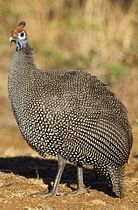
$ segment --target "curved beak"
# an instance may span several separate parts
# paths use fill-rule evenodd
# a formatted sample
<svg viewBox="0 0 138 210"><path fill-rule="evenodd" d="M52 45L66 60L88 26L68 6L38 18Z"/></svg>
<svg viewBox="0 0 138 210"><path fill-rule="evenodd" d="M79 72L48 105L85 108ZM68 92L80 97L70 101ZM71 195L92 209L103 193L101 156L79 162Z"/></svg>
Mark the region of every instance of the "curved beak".
<svg viewBox="0 0 138 210"><path fill-rule="evenodd" d="M12 42L16 43L16 39L11 36L9 39L9 42L13 43Z"/></svg>

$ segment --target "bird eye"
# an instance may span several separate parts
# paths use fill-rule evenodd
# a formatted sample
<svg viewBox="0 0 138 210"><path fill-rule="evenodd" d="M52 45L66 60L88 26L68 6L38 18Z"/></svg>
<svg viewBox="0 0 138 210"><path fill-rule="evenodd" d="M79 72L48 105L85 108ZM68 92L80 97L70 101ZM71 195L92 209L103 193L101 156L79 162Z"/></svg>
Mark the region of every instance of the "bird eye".
<svg viewBox="0 0 138 210"><path fill-rule="evenodd" d="M25 34L23 32L19 35L22 37L24 37Z"/></svg>
<svg viewBox="0 0 138 210"><path fill-rule="evenodd" d="M24 39L26 35L25 32L22 32L18 34L18 38L20 39Z"/></svg>

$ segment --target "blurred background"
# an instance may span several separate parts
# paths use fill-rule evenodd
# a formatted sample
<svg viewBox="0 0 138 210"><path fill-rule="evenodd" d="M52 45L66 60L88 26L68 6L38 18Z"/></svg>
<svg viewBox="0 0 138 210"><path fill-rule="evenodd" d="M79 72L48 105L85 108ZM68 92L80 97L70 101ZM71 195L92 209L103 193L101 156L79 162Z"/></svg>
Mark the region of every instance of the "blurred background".
<svg viewBox="0 0 138 210"><path fill-rule="evenodd" d="M0 0L0 156L13 156L21 154L35 154L26 144L22 139L11 111L11 108L8 99L7 82L8 74L11 58L15 50L15 46L10 47L8 40L12 29L15 28L19 21L24 20L27 24L26 28L31 46L35 49L35 62L40 68L59 69L82 69L96 76L103 81L108 84L111 88L123 102L127 108L130 121L133 127L134 138L135 140L134 153L137 153L138 145L138 70L138 0L50 0L4 0Z"/></svg>

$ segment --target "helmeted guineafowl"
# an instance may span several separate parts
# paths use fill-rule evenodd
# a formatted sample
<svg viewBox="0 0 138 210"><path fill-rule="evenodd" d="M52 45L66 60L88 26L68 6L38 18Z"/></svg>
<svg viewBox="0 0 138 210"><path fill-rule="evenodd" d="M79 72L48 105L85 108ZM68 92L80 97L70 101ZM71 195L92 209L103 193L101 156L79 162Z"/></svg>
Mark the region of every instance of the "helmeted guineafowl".
<svg viewBox="0 0 138 210"><path fill-rule="evenodd" d="M127 162L132 145L132 136L131 129L129 124L125 107L107 87L94 76L80 71L67 71L69 72L60 71L38 70L33 60L33 49L28 45L27 32L24 30L25 24L24 20L18 24L17 28L13 30L10 39L11 42L15 42L16 46L16 50L11 63L8 83L9 89L9 96L12 106L14 114L21 132L28 144L40 154L44 157L48 154L58 156L59 168L52 190L46 195L53 195L57 194L57 187L59 183L67 160L75 163L78 167L78 188L77 193L81 193L85 191L83 180L83 175L82 166L85 164L91 164L99 174L103 175L108 182L112 185L113 192L119 197L123 197L123 190L124 168Z"/></svg>

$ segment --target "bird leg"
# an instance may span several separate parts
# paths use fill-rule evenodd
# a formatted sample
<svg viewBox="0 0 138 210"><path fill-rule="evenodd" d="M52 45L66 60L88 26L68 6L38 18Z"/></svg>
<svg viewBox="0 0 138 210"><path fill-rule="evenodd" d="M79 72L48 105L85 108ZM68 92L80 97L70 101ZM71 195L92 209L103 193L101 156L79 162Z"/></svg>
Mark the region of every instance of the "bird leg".
<svg viewBox="0 0 138 210"><path fill-rule="evenodd" d="M76 191L77 194L81 194L87 191L87 190L84 184L83 175L83 167L82 166L78 166L78 171L77 175L78 183L78 187Z"/></svg>
<svg viewBox="0 0 138 210"><path fill-rule="evenodd" d="M57 189L61 179L66 163L66 160L60 156L58 156L58 165L59 169L57 174L55 180L54 184L50 192L48 192L52 195L58 195Z"/></svg>
<svg viewBox="0 0 138 210"><path fill-rule="evenodd" d="M67 192L63 193L58 193L57 188L58 190L58 186L60 182L66 163L66 160L60 156L58 156L58 168L59 166L58 172L55 179L54 185L53 185L51 190L48 192L41 192L30 194L32 195L36 195L46 197L57 195L75 195L82 194L86 192L87 192L87 190L84 184L83 177L83 169L81 165L78 165L77 172L77 176L78 186L76 190L68 193Z"/></svg>
<svg viewBox="0 0 138 210"><path fill-rule="evenodd" d="M71 192L72 193L66 193L69 195L75 195L82 194L87 192L87 189L84 184L83 177L83 168L80 164L77 169L77 179L78 185L76 190Z"/></svg>
<svg viewBox="0 0 138 210"><path fill-rule="evenodd" d="M63 158L59 156L58 161L59 166L59 170L55 180L55 182L52 189L48 194L49 196L52 195L50 196L55 195L77 195L82 194L88 192L84 184L83 177L83 169L82 165L79 165L77 168L77 180L78 184L77 189L73 191L68 193L69 192L59 192L58 194L57 189L58 185L60 182L63 171L65 167L66 162L64 158L63 160Z"/></svg>
<svg viewBox="0 0 138 210"><path fill-rule="evenodd" d="M59 167L55 180L54 185L53 185L51 190L48 192L40 192L31 194L31 195L35 195L47 197L56 195L60 195L57 191L58 186L60 182L66 163L66 160L60 156L58 156L58 169Z"/></svg>

